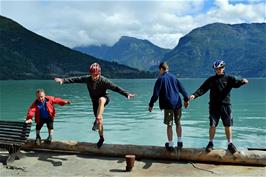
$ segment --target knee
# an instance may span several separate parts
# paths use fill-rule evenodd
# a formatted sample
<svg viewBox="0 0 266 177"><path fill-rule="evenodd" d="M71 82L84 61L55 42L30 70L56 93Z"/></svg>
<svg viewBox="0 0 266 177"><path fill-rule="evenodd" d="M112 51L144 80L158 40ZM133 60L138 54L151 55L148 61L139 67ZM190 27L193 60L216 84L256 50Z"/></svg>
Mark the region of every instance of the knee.
<svg viewBox="0 0 266 177"><path fill-rule="evenodd" d="M100 116L96 118L96 120L98 124L102 124L103 122L103 118L104 117Z"/></svg>
<svg viewBox="0 0 266 177"><path fill-rule="evenodd" d="M105 104L106 100L104 97L100 97L102 98L99 98L99 104Z"/></svg>
<svg viewBox="0 0 266 177"><path fill-rule="evenodd" d="M174 125L168 124L167 127L168 129L172 129L172 126Z"/></svg>
<svg viewBox="0 0 266 177"><path fill-rule="evenodd" d="M181 127L181 123L179 119L178 121L175 121L176 127Z"/></svg>

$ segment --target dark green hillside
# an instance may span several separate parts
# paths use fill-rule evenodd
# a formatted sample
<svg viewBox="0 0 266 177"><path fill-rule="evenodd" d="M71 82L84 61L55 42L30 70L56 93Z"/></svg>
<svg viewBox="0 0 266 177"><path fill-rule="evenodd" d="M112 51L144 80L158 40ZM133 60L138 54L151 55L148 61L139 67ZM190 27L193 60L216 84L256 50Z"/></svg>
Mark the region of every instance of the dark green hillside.
<svg viewBox="0 0 266 177"><path fill-rule="evenodd" d="M50 79L56 76L65 76L87 74L88 67L91 63L96 62L100 63L103 69L103 74L108 77L123 78L150 77L150 73L139 72L138 70L111 62L104 61L71 49L47 39L28 30L19 24L5 17L1 16L0 17L0 79Z"/></svg>

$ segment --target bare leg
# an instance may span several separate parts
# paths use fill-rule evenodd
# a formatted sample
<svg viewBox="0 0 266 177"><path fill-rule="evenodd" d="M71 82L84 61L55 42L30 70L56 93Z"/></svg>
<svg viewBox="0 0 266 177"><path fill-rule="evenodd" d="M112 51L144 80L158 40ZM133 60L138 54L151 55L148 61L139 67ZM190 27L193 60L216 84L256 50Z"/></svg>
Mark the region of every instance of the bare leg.
<svg viewBox="0 0 266 177"><path fill-rule="evenodd" d="M177 125L176 126L176 132L178 137L182 137L182 129L181 124Z"/></svg>
<svg viewBox="0 0 266 177"><path fill-rule="evenodd" d="M215 136L216 131L216 127L212 126L210 126L209 131L209 140L212 141L213 141L213 140Z"/></svg>
<svg viewBox="0 0 266 177"><path fill-rule="evenodd" d="M228 143L231 143L232 141L232 129L229 125L229 127L225 127L225 132Z"/></svg>
<svg viewBox="0 0 266 177"><path fill-rule="evenodd" d="M216 127L214 126L210 126L209 129L209 141L208 145L207 145L205 150L207 151L205 152L209 152L213 150L213 140L215 135L216 129Z"/></svg>
<svg viewBox="0 0 266 177"><path fill-rule="evenodd" d="M237 148L233 145L232 140L232 130L231 126L227 126L229 127L225 127L225 132L228 143L228 149L233 155L236 151L237 153Z"/></svg>
<svg viewBox="0 0 266 177"><path fill-rule="evenodd" d="M40 136L40 130L36 130L36 138L39 134Z"/></svg>
<svg viewBox="0 0 266 177"><path fill-rule="evenodd" d="M54 130L52 129L48 129L48 135L51 136L53 135Z"/></svg>
<svg viewBox="0 0 266 177"><path fill-rule="evenodd" d="M98 119L99 123L99 135L102 136L103 136L103 117L102 115L104 111L104 106L106 102L106 98L102 97L99 99L99 104L97 112L97 116L96 118Z"/></svg>
<svg viewBox="0 0 266 177"><path fill-rule="evenodd" d="M36 130L36 138L35 143L38 145L42 144L41 143L40 130Z"/></svg>
<svg viewBox="0 0 266 177"><path fill-rule="evenodd" d="M48 136L46 140L45 141L49 143L51 143L52 139L52 137L54 130L52 129L48 129Z"/></svg>
<svg viewBox="0 0 266 177"><path fill-rule="evenodd" d="M167 135L168 141L165 145L166 149L170 151L173 151L174 150L173 145L172 138L173 140L173 134L172 125L167 125Z"/></svg>
<svg viewBox="0 0 266 177"><path fill-rule="evenodd" d="M105 99L107 98L102 97L99 99L99 103L97 112L97 116L96 118L98 122L99 126L99 134L100 138L98 142L97 143L97 147L100 148L103 144L104 140L103 133L104 128L103 130L103 117L102 115L104 111L104 106L107 100Z"/></svg>
<svg viewBox="0 0 266 177"><path fill-rule="evenodd" d="M172 126L168 125L167 126L167 133L168 141L172 141L173 135Z"/></svg>

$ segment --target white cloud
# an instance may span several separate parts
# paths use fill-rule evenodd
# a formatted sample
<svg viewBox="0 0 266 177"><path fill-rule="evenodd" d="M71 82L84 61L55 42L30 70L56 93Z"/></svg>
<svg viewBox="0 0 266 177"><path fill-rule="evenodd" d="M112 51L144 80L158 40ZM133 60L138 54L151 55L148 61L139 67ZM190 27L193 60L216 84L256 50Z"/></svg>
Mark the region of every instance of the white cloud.
<svg viewBox="0 0 266 177"><path fill-rule="evenodd" d="M215 22L231 23L229 24L238 23L265 22L265 2L260 0L250 1L239 1L217 0L213 3L210 1L203 0L173 1L104 1L63 1L59 0L53 1L48 0L44 1L8 1L2 0L1 9L1 14L18 22L28 29L57 42L70 47L95 44L99 45L102 44L112 45L122 36L126 35L143 39L147 39L161 47L172 48L177 45L179 38L190 32L194 28Z"/></svg>

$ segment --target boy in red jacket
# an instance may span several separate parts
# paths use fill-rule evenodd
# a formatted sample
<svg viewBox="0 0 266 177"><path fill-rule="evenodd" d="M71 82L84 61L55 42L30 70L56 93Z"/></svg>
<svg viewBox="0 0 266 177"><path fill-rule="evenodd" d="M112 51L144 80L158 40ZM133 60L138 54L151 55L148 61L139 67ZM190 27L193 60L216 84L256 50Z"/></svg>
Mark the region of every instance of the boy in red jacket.
<svg viewBox="0 0 266 177"><path fill-rule="evenodd" d="M61 99L62 98L58 98L51 96L47 96L45 95L45 91L42 89L37 89L36 94L36 99L29 108L27 114L26 123L31 123L32 121L33 116L35 116L36 128L36 141L35 141L38 146L41 142L40 131L44 123L48 124L47 125L48 131L48 138L45 140L49 143L51 143L52 139L53 129L53 124L55 116L55 111L54 104L58 104L62 106L66 104L70 104L70 101Z"/></svg>

